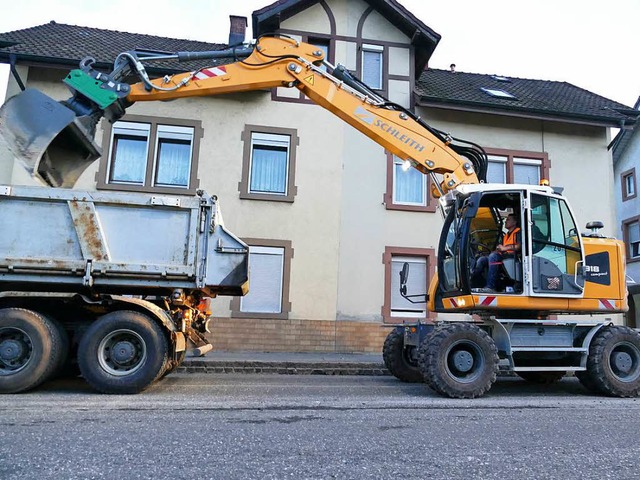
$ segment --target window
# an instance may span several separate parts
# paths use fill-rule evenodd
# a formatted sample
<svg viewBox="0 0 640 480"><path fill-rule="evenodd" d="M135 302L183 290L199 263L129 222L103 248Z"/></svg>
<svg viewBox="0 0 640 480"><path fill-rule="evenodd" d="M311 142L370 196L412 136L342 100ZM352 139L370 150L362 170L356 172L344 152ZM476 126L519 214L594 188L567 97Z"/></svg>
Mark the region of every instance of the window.
<svg viewBox="0 0 640 480"><path fill-rule="evenodd" d="M409 275L407 281L407 295L423 295L427 293L429 282L435 271L435 265L432 265L436 253L431 249L418 249L399 247L387 247L383 256L383 261L385 265L385 295L382 313L385 322L402 322L403 320L414 321L421 318L428 318L427 303L412 303L400 295L400 279L399 274L405 262L409 264ZM414 300L422 300L425 298L413 297Z"/></svg>
<svg viewBox="0 0 640 480"><path fill-rule="evenodd" d="M490 96L497 98L510 99L515 99L517 98L513 95L503 90L497 89L492 89L481 87L480 89L484 92Z"/></svg>
<svg viewBox="0 0 640 480"><path fill-rule="evenodd" d="M636 197L637 195L636 181L635 172L635 168L626 171L621 174L621 182L623 201L625 201Z"/></svg>
<svg viewBox="0 0 640 480"><path fill-rule="evenodd" d="M623 235L624 241L627 247L627 260L630 262L640 261L640 216L623 221Z"/></svg>
<svg viewBox="0 0 640 480"><path fill-rule="evenodd" d="M250 290L246 296L234 298L231 303L232 317L271 318L279 318L286 319L291 308L288 300L289 294L289 284L291 259L293 254L290 241L286 241L255 239L243 239L249 246L249 255L250 273L249 278Z"/></svg>
<svg viewBox="0 0 640 480"><path fill-rule="evenodd" d="M488 155L489 162L487 172L487 183L511 183L535 185L539 185L542 179L548 179L549 165L548 157L546 153L534 152L513 152L508 150L496 149L485 149Z"/></svg>
<svg viewBox="0 0 640 480"><path fill-rule="evenodd" d="M383 90L383 56L384 48L383 46L364 44L362 47L362 80L366 85L375 90Z"/></svg>
<svg viewBox="0 0 640 480"><path fill-rule="evenodd" d="M292 202L296 192L294 184L295 166L295 155L298 138L295 130L270 127L249 126L245 128L242 138L245 144L244 148L242 180L239 185L240 198L249 199Z"/></svg>
<svg viewBox="0 0 640 480"><path fill-rule="evenodd" d="M422 173L415 168L403 169L403 161L389 152L385 152L387 156L387 190L384 196L384 202L387 210L423 211L436 212L436 205L431 205L432 201L429 189L430 183L429 176Z"/></svg>
<svg viewBox="0 0 640 480"><path fill-rule="evenodd" d="M315 46L324 51L325 56L325 60L331 63L330 56L331 52L330 51L330 40L322 38L308 38L307 43L311 44ZM323 64L320 68L325 72L328 68Z"/></svg>
<svg viewBox="0 0 640 480"><path fill-rule="evenodd" d="M190 194L194 193L198 186L197 173L197 154L202 131L200 122L174 119L158 119L153 117L131 116L127 115L124 120L116 122L112 125L105 121L105 136L103 140L103 151L109 153L101 159L97 180L97 188L104 189Z"/></svg>

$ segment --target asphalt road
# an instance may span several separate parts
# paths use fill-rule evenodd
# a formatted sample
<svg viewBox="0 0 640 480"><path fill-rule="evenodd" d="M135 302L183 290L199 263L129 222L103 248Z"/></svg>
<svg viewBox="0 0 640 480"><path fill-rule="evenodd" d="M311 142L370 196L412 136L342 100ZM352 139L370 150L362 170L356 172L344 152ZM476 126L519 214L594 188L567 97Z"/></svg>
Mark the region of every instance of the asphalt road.
<svg viewBox="0 0 640 480"><path fill-rule="evenodd" d="M0 397L0 479L152 478L203 479L337 478L342 479L431 478L440 479L499 478L534 479L635 478L640 477L640 400L607 398L589 395L573 377L550 387L535 387L515 378L500 380L486 397L473 400L441 399L423 385L402 384L392 377L173 374L140 395L130 396L95 395L81 380L57 381L28 394Z"/></svg>

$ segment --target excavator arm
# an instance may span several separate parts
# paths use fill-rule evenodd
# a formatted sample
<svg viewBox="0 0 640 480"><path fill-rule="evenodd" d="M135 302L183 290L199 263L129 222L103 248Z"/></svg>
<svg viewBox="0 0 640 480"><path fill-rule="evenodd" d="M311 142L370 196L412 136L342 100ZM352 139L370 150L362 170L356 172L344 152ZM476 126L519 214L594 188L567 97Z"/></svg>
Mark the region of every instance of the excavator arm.
<svg viewBox="0 0 640 480"><path fill-rule="evenodd" d="M75 95L58 107L74 111L73 122L59 121L53 131L61 133L49 142L53 135L50 131L38 143L46 146L41 154L36 147L25 153L25 130L34 138L33 125L21 123L15 129L19 134L6 135L10 148L17 143L18 156L41 156L28 161L32 172L54 186L72 186L79 175L76 165L84 162L84 168L99 155L85 149L95 130L95 124L103 115L113 122L121 117L129 106L136 102L159 101L199 96L209 96L282 87L298 88L311 100L333 113L424 174L441 174L440 178L434 177L432 194L437 197L464 183L478 183L486 173L486 157L482 149L472 144L459 145L450 137L432 128L408 110L383 98L353 76L343 66L323 68L324 52L316 47L287 37L263 36L257 40L255 47L213 52L184 52L169 56L140 58L131 52L121 54L115 62L114 72L109 75L92 70L90 61L83 61L80 70L72 71L65 81ZM248 57L232 63L150 80L143 65L143 61L171 58L182 60L209 59L231 55ZM28 100L9 100L0 113L7 126L16 125L16 112L34 111L46 100L39 98ZM69 163L70 143L84 148L83 160ZM120 81L132 73L137 74L142 81L133 85ZM64 155L54 151L61 141ZM50 117L52 108L51 102L47 102Z"/></svg>

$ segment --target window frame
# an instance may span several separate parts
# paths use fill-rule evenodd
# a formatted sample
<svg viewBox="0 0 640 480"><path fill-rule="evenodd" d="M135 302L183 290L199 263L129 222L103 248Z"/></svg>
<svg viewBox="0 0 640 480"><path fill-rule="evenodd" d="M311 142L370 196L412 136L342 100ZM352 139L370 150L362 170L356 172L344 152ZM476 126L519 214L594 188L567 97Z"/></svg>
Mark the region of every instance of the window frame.
<svg viewBox="0 0 640 480"><path fill-rule="evenodd" d="M241 180L238 185L240 199L282 202L293 203L298 189L295 185L295 177L297 148L299 144L299 138L295 129L254 125L246 125L240 138L244 143ZM250 187L253 147L254 143L253 138L254 133L260 134L288 136L290 139L288 149L287 169L286 176L286 194L270 193L258 193L250 191Z"/></svg>
<svg viewBox="0 0 640 480"><path fill-rule="evenodd" d="M294 254L294 250L292 246L292 242L288 240L282 240L251 238L241 238L245 243L251 247L283 248L284 252L282 276L281 295L281 309L280 313L271 313L249 312L241 311L241 297L236 296L232 298L230 308L232 318L272 319L278 319L287 320L291 311L290 292L291 267Z"/></svg>
<svg viewBox="0 0 640 480"><path fill-rule="evenodd" d="M365 52L380 53L380 88L376 88L373 86L367 85L375 91L382 92L386 92L387 64L387 59L388 55L386 46L368 43L362 43L360 47L360 78L366 85L366 80L364 79L365 57Z"/></svg>
<svg viewBox="0 0 640 480"><path fill-rule="evenodd" d="M429 212L433 213L437 211L437 201L431 196L431 179L429 175L425 175L425 195L426 205L421 205L407 204L395 202L395 180L394 155L390 152L385 150L387 168L386 191L383 197L383 202L387 210L415 211L416 212Z"/></svg>
<svg viewBox="0 0 640 480"><path fill-rule="evenodd" d="M622 195L622 202L633 199L637 197L637 185L635 167L625 171L620 174ZM627 179L630 177L633 185L633 192L629 193L627 186Z"/></svg>
<svg viewBox="0 0 640 480"><path fill-rule="evenodd" d="M629 235L629 226L636 223L640 224L640 215L628 218L622 221L622 226L623 240L625 247L625 251L627 263L633 263L640 262L640 256L634 257L631 256L631 245Z"/></svg>
<svg viewBox="0 0 640 480"><path fill-rule="evenodd" d="M390 246L386 246L382 257L382 261L384 265L384 300L381 309L384 324L395 323L414 323L420 319L429 320L435 317L435 313L429 311L428 304L424 304L424 308L426 312L425 317L393 315L391 308L392 262L394 257L415 257L426 260L426 283L424 293L427 293L431 280L436 274L436 253L434 249L426 248L417 248Z"/></svg>
<svg viewBox="0 0 640 480"><path fill-rule="evenodd" d="M142 184L110 181L113 154L112 150L114 131L114 124L105 120L102 124L103 134L102 147L104 153L99 161L99 167L95 177L97 190L109 190L186 195L194 195L199 187L198 170L200 143L204 133L201 121L197 120L158 117L141 115L127 115L118 120L124 123L149 125L147 140L147 153L144 180ZM158 132L162 131L162 127L193 128L193 135L191 144L190 167L187 187L163 185L155 186L158 165L157 156L159 141Z"/></svg>
<svg viewBox="0 0 640 480"><path fill-rule="evenodd" d="M505 168L506 172L506 184L513 184L514 174L514 164L518 163L517 159L528 160L537 160L541 161L540 168L540 179L550 180L550 170L551 166L547 151L546 152L522 151L496 148L485 148L484 149L488 156L494 155L495 156L506 157L506 164Z"/></svg>

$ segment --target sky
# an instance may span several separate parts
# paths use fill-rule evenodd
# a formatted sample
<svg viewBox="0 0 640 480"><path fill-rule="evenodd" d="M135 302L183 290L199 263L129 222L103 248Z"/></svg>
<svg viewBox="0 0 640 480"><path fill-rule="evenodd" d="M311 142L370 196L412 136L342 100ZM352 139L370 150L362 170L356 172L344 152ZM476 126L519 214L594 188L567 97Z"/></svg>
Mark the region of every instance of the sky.
<svg viewBox="0 0 640 480"><path fill-rule="evenodd" d="M640 0L532 0L525 2L514 0L398 0L413 14L442 37L429 64L433 68L447 69L454 62L458 71L547 80L564 81L632 107L640 95L640 36L637 32L640 19ZM230 15L239 15L251 18L251 12L269 4L273 0L207 0L136 2L129 0L110 0L106 2L87 2L83 0L21 0L8 9L4 9L0 18L0 33L30 27L51 21L100 28L221 43L227 43ZM8 67L0 64L0 103L4 94Z"/></svg>

